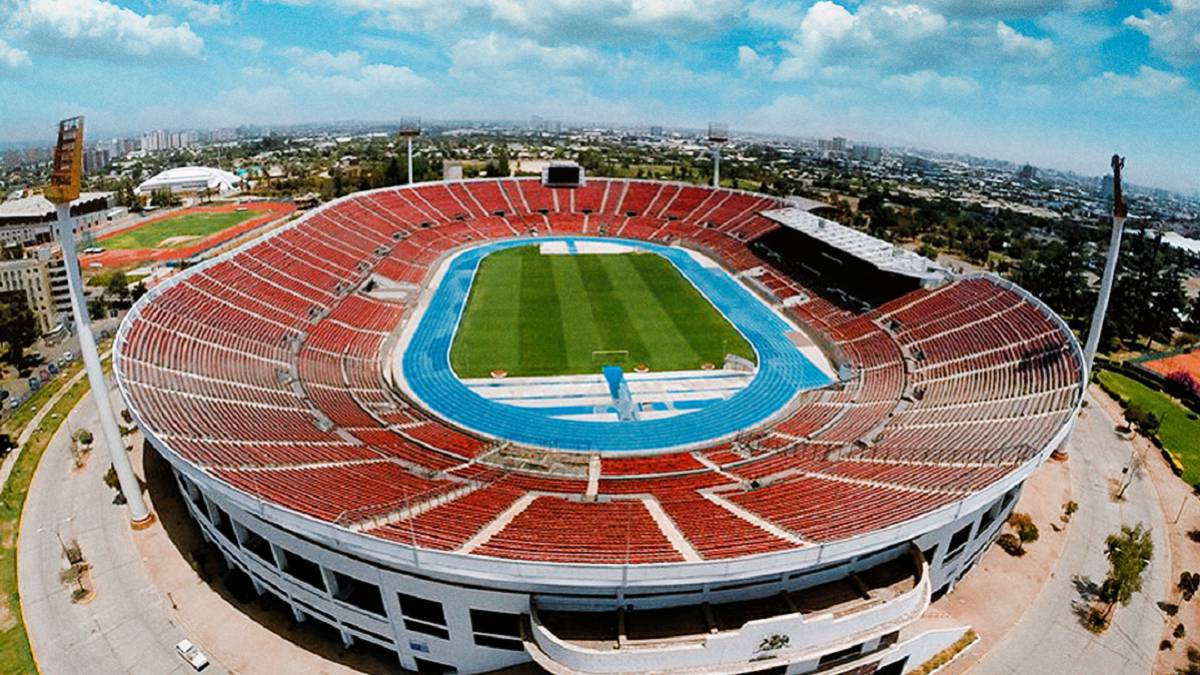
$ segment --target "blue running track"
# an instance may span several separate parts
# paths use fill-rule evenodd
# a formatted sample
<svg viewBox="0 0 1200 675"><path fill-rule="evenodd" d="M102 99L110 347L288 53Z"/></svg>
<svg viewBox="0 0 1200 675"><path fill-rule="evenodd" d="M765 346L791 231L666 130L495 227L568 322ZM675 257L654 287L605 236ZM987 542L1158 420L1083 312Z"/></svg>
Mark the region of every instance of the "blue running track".
<svg viewBox="0 0 1200 675"><path fill-rule="evenodd" d="M643 451L693 445L731 436L762 422L786 405L799 391L828 385L832 380L805 357L786 337L790 327L722 269L703 267L684 250L639 241L605 237L596 241L623 243L667 257L741 332L758 353L760 368L750 384L729 399L694 412L669 418L620 422L600 422L554 419L544 411L492 402L471 392L450 367L449 352L479 262L490 253L506 248L558 240L572 244L587 237L540 237L498 241L465 251L451 261L403 355L402 370L410 391L431 411L464 428L520 443L565 450L617 452Z"/></svg>

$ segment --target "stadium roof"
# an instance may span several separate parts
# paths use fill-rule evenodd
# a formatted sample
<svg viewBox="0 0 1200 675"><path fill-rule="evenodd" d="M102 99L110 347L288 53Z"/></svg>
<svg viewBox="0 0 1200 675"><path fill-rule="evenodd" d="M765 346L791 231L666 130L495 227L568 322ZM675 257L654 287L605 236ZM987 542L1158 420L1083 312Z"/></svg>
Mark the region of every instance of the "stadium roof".
<svg viewBox="0 0 1200 675"><path fill-rule="evenodd" d="M205 188L224 194L235 192L242 184L242 178L230 172L213 168L193 166L187 166L166 170L140 184L136 189L140 194L159 189L167 188L177 191L199 191Z"/></svg>
<svg viewBox="0 0 1200 675"><path fill-rule="evenodd" d="M0 220L7 220L18 219L22 221L31 221L54 220L56 211L55 205L40 194L7 201L0 203ZM99 200L107 200L112 196L112 192L83 192L79 198L71 202L72 211L77 211L80 206ZM96 209L86 209L90 212Z"/></svg>
<svg viewBox="0 0 1200 675"><path fill-rule="evenodd" d="M830 220L816 216L803 208L784 208L762 212L763 216L835 247L881 270L924 280L939 281L949 278L952 272L936 262L918 254Z"/></svg>

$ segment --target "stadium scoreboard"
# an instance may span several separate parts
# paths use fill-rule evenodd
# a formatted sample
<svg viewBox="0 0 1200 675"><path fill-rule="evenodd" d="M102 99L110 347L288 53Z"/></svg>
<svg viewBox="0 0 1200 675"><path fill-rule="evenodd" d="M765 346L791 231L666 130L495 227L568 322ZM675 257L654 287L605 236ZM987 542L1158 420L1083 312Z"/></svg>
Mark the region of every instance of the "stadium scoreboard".
<svg viewBox="0 0 1200 675"><path fill-rule="evenodd" d="M586 181L584 169L578 163L557 161L549 164L543 168L541 180L543 186L549 188L576 188L583 187Z"/></svg>

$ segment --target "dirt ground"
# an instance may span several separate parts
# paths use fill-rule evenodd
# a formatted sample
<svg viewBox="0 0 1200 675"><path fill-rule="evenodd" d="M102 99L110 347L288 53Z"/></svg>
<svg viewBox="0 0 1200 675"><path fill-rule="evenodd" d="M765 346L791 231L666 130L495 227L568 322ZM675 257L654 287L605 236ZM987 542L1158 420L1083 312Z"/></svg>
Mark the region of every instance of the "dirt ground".
<svg viewBox="0 0 1200 675"><path fill-rule="evenodd" d="M1051 460L1038 469L1026 484L1015 511L1030 514L1039 529L1039 540L1026 546L1027 554L1016 559L997 546L992 546L973 570L955 589L932 606L926 615L943 616L972 627L979 634L979 642L940 672L950 675L966 673L985 656L992 647L1003 638L1039 594L1051 575L1065 545L1067 525L1060 520L1064 504L1072 499L1069 462Z"/></svg>

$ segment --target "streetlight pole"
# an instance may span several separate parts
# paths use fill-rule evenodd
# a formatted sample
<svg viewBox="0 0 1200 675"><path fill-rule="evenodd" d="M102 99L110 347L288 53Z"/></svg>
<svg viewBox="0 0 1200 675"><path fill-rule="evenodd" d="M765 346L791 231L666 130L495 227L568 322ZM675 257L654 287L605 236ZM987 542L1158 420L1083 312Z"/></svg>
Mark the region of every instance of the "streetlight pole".
<svg viewBox="0 0 1200 675"><path fill-rule="evenodd" d="M1112 158L1113 182L1113 200L1111 237L1097 301L1091 322L1084 352L1085 372L1090 376L1095 356L1099 343L1114 281L1127 211L1123 197L1121 173L1124 166L1124 158L1114 154Z"/></svg>
<svg viewBox="0 0 1200 675"><path fill-rule="evenodd" d="M82 154L84 143L84 121L81 116L64 120L59 123L50 184L44 191L45 198L56 205L56 230L68 279L68 286L74 320L90 388L99 416L102 437L109 450L111 460L127 505L132 526L137 530L148 526L155 520L147 508L119 431L90 323L77 255L74 229L71 217L71 203L79 198L82 172Z"/></svg>
<svg viewBox="0 0 1200 675"><path fill-rule="evenodd" d="M99 415L101 435L108 449L113 466L119 480L121 491L126 501L132 526L137 530L154 522L143 498L139 482L134 472L118 428L107 385L103 372L97 346L91 328L77 256L69 204L58 204L57 209L57 233L67 274L73 315L80 344L80 348L91 390Z"/></svg>

